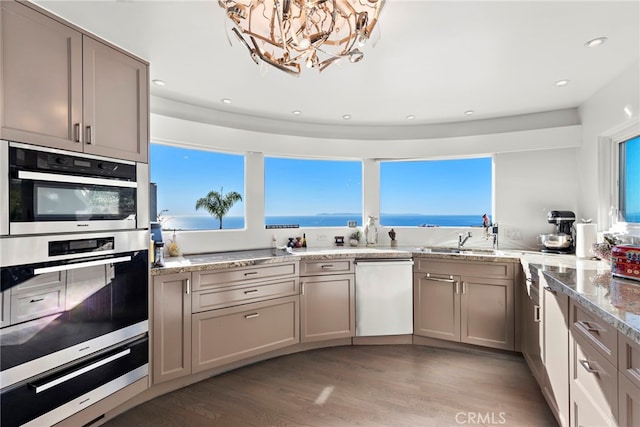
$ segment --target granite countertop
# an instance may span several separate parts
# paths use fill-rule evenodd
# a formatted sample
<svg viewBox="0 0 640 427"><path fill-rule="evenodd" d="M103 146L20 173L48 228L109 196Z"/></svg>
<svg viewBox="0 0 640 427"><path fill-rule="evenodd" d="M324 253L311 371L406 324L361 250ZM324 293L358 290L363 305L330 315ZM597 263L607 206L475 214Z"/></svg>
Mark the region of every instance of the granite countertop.
<svg viewBox="0 0 640 427"><path fill-rule="evenodd" d="M529 266L535 269L546 278L548 286L557 291L565 293L583 307L608 323L640 345L640 282L626 279L615 278L611 276L609 263L604 261L581 260L573 257L573 262L566 260L562 263L554 263L550 260L540 262L541 260L529 259ZM525 256L523 267L527 261Z"/></svg>
<svg viewBox="0 0 640 427"><path fill-rule="evenodd" d="M286 262L301 260L325 260L345 258L379 258L384 259L417 257L415 256L446 259L473 260L487 262L519 262L521 251L498 251L479 249L464 249L460 253L440 252L438 250L452 251L457 250L450 248L383 247L346 247L311 248L295 249L290 251L279 249L260 249L196 254L165 258L165 267L151 267L151 276L194 271L203 271Z"/></svg>

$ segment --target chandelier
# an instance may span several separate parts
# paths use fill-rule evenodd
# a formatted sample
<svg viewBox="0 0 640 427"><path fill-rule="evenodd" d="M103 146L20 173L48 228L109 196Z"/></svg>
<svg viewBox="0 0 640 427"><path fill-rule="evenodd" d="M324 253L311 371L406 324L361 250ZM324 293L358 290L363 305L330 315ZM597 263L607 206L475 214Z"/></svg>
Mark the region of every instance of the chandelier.
<svg viewBox="0 0 640 427"><path fill-rule="evenodd" d="M252 59L257 65L262 61L290 74L300 75L302 63L307 67L322 70L341 58L347 58L352 62L359 62L364 54L360 49L370 37L377 22L384 0L218 0L219 6L226 10L226 15L234 24L231 30L249 51Z"/></svg>

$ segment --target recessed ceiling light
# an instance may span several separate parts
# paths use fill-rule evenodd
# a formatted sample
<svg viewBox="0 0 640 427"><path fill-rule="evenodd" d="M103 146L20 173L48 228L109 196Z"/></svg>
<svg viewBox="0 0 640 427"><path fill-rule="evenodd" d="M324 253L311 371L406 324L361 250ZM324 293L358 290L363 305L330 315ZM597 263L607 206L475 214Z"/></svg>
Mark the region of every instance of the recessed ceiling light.
<svg viewBox="0 0 640 427"><path fill-rule="evenodd" d="M221 98L221 102L224 104L231 104L231 100L227 98L223 98L222 100Z"/></svg>
<svg viewBox="0 0 640 427"><path fill-rule="evenodd" d="M600 37L598 38L592 39L585 43L585 46L589 48L597 47L603 44L607 41L607 37Z"/></svg>
<svg viewBox="0 0 640 427"><path fill-rule="evenodd" d="M292 114L296 116L300 116L301 115L301 111L299 110L296 110L292 111Z"/></svg>
<svg viewBox="0 0 640 427"><path fill-rule="evenodd" d="M463 113L467 116L470 116L474 114L474 110L468 110Z"/></svg>
<svg viewBox="0 0 640 427"><path fill-rule="evenodd" d="M162 80L159 79L156 79L152 80L152 82L153 84L160 87L164 87L166 84L166 82Z"/></svg>
<svg viewBox="0 0 640 427"><path fill-rule="evenodd" d="M351 115L347 114L346 114L341 117L345 120L349 120L351 119Z"/></svg>
<svg viewBox="0 0 640 427"><path fill-rule="evenodd" d="M407 120L411 120L415 119L415 115L407 115L406 118Z"/></svg>
<svg viewBox="0 0 640 427"><path fill-rule="evenodd" d="M560 87L561 87L565 86L569 84L569 80L564 79L555 82L555 86Z"/></svg>

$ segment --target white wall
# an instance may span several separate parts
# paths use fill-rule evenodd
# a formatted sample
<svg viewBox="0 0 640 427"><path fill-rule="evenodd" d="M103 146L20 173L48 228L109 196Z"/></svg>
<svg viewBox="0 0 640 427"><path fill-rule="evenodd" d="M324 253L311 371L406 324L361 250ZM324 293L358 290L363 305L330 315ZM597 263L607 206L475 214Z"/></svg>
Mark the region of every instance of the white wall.
<svg viewBox="0 0 640 427"><path fill-rule="evenodd" d="M599 230L606 230L609 226L608 222L609 218L608 214L612 198L610 180L609 159L604 158L607 154L601 145L606 145L612 136L632 130L638 126L640 109L640 63L638 60L619 76L597 92L579 108L582 124L582 141L581 148L578 152L578 180L579 184L578 203L578 209L582 216L592 218L599 223ZM625 112L626 107L631 114Z"/></svg>

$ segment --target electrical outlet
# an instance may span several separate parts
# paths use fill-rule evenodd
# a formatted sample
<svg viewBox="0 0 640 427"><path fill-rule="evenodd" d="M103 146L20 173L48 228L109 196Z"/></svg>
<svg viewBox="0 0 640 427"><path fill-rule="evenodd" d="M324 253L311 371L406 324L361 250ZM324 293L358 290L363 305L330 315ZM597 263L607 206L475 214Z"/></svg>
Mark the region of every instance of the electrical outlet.
<svg viewBox="0 0 640 427"><path fill-rule="evenodd" d="M320 241L327 241L328 239L328 235L324 233L318 233L317 236L317 240Z"/></svg>
<svg viewBox="0 0 640 427"><path fill-rule="evenodd" d="M512 240L522 240L522 233L520 229L506 229L505 231L506 237L507 239Z"/></svg>

